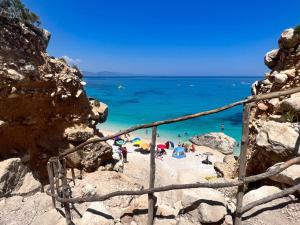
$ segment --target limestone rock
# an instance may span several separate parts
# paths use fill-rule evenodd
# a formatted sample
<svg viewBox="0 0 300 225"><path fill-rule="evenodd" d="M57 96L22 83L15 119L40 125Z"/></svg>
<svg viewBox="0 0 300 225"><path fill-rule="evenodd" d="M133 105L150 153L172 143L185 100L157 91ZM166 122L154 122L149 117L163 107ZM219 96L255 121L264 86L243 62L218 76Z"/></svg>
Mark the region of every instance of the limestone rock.
<svg viewBox="0 0 300 225"><path fill-rule="evenodd" d="M223 162L216 162L214 163L214 167L217 172L221 173L222 177L226 178L230 178L230 179L234 178L235 167L236 161L233 155L226 155L223 160Z"/></svg>
<svg viewBox="0 0 300 225"><path fill-rule="evenodd" d="M1 195L12 194L33 194L41 190L41 184L38 180L34 178L32 172L29 172L29 168L22 163L20 158L11 158L0 162L0 197Z"/></svg>
<svg viewBox="0 0 300 225"><path fill-rule="evenodd" d="M296 75L296 69L294 68L290 68L292 69L289 69L281 71L281 73L285 74L289 77L295 77Z"/></svg>
<svg viewBox="0 0 300 225"><path fill-rule="evenodd" d="M224 196L218 191L213 189L207 188L198 188L200 189L185 190L183 191L182 202L183 207L182 214L188 213L193 221L193 222L198 223L214 223L218 222L224 218L226 214L226 204Z"/></svg>
<svg viewBox="0 0 300 225"><path fill-rule="evenodd" d="M268 106L266 104L262 103L258 103L257 107L261 110L264 111L268 110Z"/></svg>
<svg viewBox="0 0 300 225"><path fill-rule="evenodd" d="M289 77L285 74L282 73L278 73L274 75L274 79L275 83L280 84L285 84L288 78Z"/></svg>
<svg viewBox="0 0 300 225"><path fill-rule="evenodd" d="M20 194L30 194L28 193L32 194L37 192L41 190L42 186L40 182L36 179L34 177L32 173L33 172L28 172L24 177L21 185L17 191L15 191L15 193Z"/></svg>
<svg viewBox="0 0 300 225"><path fill-rule="evenodd" d="M107 105L103 103L93 99L94 100L90 100L90 105L92 109L91 118L91 119L101 123L105 122L107 118L108 112L108 107Z"/></svg>
<svg viewBox="0 0 300 225"><path fill-rule="evenodd" d="M22 164L20 158L10 158L12 159L5 160L1 162L0 163L0 196L3 195L8 194L18 189L22 186L22 180L28 171L28 168Z"/></svg>
<svg viewBox="0 0 300 225"><path fill-rule="evenodd" d="M10 79L16 81L20 81L24 79L25 77L21 74L16 71L17 70L12 69L8 69L7 71L7 75L6 76Z"/></svg>
<svg viewBox="0 0 300 225"><path fill-rule="evenodd" d="M84 169L84 170L89 172L94 171L102 164L108 161L112 160L113 151L111 146L104 142L97 142L99 143L95 143L89 144L83 147L80 151L80 153L82 157L81 163Z"/></svg>
<svg viewBox="0 0 300 225"><path fill-rule="evenodd" d="M75 125L74 127L70 127L66 128L64 132L64 136L70 141L79 142L83 142L87 140L92 137L93 137L94 133L94 131L92 128L82 125Z"/></svg>
<svg viewBox="0 0 300 225"><path fill-rule="evenodd" d="M5 126L6 124L6 122L1 120L0 121L0 128Z"/></svg>
<svg viewBox="0 0 300 225"><path fill-rule="evenodd" d="M82 225L114 225L114 219L111 215L111 214L103 204L103 202L93 202L89 207L83 214L82 218L80 220L79 224Z"/></svg>
<svg viewBox="0 0 300 225"><path fill-rule="evenodd" d="M295 112L300 112L300 96L298 95L292 95L291 97L283 100L280 105L280 109L283 111L289 111L291 110Z"/></svg>
<svg viewBox="0 0 300 225"><path fill-rule="evenodd" d="M281 123L273 121L266 121L259 130L256 138L256 142L258 146L263 147L267 150L271 152L273 152L277 154L290 155L294 153L296 151L299 153L299 146L295 151L295 148L299 135L291 125L290 123Z"/></svg>
<svg viewBox="0 0 300 225"><path fill-rule="evenodd" d="M263 186L257 189L253 190L252 190L245 194L243 200L243 205L246 205L252 202L256 201L273 194L277 193L281 191L282 190L277 187L273 186Z"/></svg>
<svg viewBox="0 0 300 225"><path fill-rule="evenodd" d="M265 65L266 65L271 69L275 66L276 66L278 60L278 56L279 50L277 49L275 49L267 53L266 54L264 58Z"/></svg>
<svg viewBox="0 0 300 225"><path fill-rule="evenodd" d="M190 140L193 144L205 146L215 149L219 151L224 154L232 154L234 150L234 149L237 145L237 142L232 138L228 136L223 133L219 132L220 133L214 132L210 132L212 133L209 133L197 136L192 137Z"/></svg>
<svg viewBox="0 0 300 225"><path fill-rule="evenodd" d="M82 79L82 73L75 67L70 67L65 60L49 56L46 51L51 34L47 31L29 24L20 23L16 20L10 20L5 17L0 17L0 121L4 120L5 124L1 123L0 127L1 131L0 140L0 159L20 156L25 154L29 156L29 161L30 169L38 172L38 176L44 180L48 180L46 168L46 164L49 158L67 149L70 143L76 145L80 144L89 138L94 136L96 132L96 126L92 126L90 116L93 112L89 100L83 87L84 83Z"/></svg>
<svg viewBox="0 0 300 225"><path fill-rule="evenodd" d="M293 165L283 171L282 172L271 177L270 178L270 179L284 184L291 185L291 186L299 183L300 181L300 165L296 165L298 164L294 165Z"/></svg>
<svg viewBox="0 0 300 225"><path fill-rule="evenodd" d="M284 30L280 37L279 42L280 47L287 48L292 48L296 46L299 42L299 39L298 34L296 34L292 28L290 28L285 30Z"/></svg>

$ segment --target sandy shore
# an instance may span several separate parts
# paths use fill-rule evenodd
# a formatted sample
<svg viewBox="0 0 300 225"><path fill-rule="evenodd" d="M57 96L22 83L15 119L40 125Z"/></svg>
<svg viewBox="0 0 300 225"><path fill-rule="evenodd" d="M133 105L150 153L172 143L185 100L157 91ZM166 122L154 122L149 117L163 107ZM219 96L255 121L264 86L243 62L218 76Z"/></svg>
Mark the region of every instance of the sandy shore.
<svg viewBox="0 0 300 225"><path fill-rule="evenodd" d="M167 154L160 158L156 158L156 177L155 186L170 185L168 184L190 183L210 180L218 177L214 169L213 164L218 161L222 162L225 155L216 150L203 146L196 146L196 151L187 153L185 158L177 159L172 157L172 150L167 150ZM128 150L128 163L124 163L124 174L134 179L136 183L138 183L146 187L148 186L149 176L149 169L150 165L149 154L143 154L137 151L137 148L131 143L126 143L125 145ZM207 158L203 153L207 152L213 153L209 158L213 165L207 165L201 162ZM161 194L161 199L170 198L171 196L175 200L181 196L177 194L173 197L171 192ZM104 135L108 135L114 133L109 131L102 131ZM150 143L151 141L147 138L142 138L141 136L143 142ZM165 143L163 138L159 138L157 143ZM140 137L133 132L130 138ZM107 142L112 145L114 141L110 140Z"/></svg>

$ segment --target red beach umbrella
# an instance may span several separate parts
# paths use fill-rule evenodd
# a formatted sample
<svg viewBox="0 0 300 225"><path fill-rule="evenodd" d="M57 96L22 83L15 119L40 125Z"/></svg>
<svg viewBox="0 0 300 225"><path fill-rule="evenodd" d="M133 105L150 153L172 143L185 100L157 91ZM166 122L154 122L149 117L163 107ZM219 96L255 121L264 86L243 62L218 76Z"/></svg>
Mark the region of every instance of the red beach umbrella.
<svg viewBox="0 0 300 225"><path fill-rule="evenodd" d="M157 148L162 149L167 149L167 146L164 144L159 144L158 143Z"/></svg>

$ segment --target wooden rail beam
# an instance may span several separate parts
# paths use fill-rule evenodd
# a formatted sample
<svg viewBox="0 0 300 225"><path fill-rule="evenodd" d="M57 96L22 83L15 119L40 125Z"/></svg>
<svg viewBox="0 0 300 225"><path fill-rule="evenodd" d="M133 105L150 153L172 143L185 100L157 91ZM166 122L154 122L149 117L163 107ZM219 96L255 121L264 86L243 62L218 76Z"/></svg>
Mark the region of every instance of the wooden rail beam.
<svg viewBox="0 0 300 225"><path fill-rule="evenodd" d="M49 189L45 190L47 194L56 198L56 200L62 203L66 202L73 203L93 202L96 201L104 201L110 198L118 196L131 195L142 195L151 193L156 192L163 192L173 190L185 189L200 188L223 188L227 187L238 186L244 183L256 182L257 181L262 180L277 174L281 172L292 165L300 163L300 156L295 158L294 158L283 163L279 165L274 169L271 169L264 173L247 177L242 181L236 180L228 182L216 183L218 182L210 182L212 183L204 182L205 183L200 182L187 184L173 184L165 186L160 187L156 187L152 189L147 189L136 191L118 191L114 192L104 195L100 196L82 197L71 198L67 199L51 193Z"/></svg>

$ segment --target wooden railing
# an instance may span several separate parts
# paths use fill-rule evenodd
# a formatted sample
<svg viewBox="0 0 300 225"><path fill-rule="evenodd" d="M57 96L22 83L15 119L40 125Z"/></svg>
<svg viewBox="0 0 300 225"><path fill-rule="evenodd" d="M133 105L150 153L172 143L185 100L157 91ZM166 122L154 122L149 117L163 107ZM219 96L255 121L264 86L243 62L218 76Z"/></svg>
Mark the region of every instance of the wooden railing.
<svg viewBox="0 0 300 225"><path fill-rule="evenodd" d="M222 107L207 111L188 115L172 119L166 120L135 126L119 132L115 134L100 138L93 138L73 148L69 149L62 153L57 157L52 157L48 163L48 170L50 186L46 193L52 197L54 208L56 201L61 202L65 210L65 216L68 224L72 224L70 209L70 204L86 202L103 201L113 197L127 195L148 195L148 225L153 225L154 220L155 196L155 192L163 192L172 190L198 188L221 188L238 186L237 201L237 206L234 223L236 225L242 225L242 214L256 206L290 194L300 189L300 184L295 185L280 192L243 206L243 198L245 190L245 184L265 179L277 174L286 169L292 165L300 163L300 156L289 160L263 173L253 176L245 177L246 169L246 160L249 138L249 117L252 104L255 102L292 94L300 92L300 86L292 89L260 95L251 96L243 100L238 101ZM201 182L185 184L175 184L159 187L155 187L155 151L157 127L163 125L192 119L220 112L239 105L244 105L243 114L243 124L241 150L239 160L238 179L228 182L217 183L215 182ZM150 161L149 188L137 191L118 191L100 196L81 197L71 198L71 192L66 175L65 156L81 149L86 145L98 142L103 142L121 135L144 128L152 128L152 140L150 148ZM72 178L75 183L74 173L72 170Z"/></svg>

